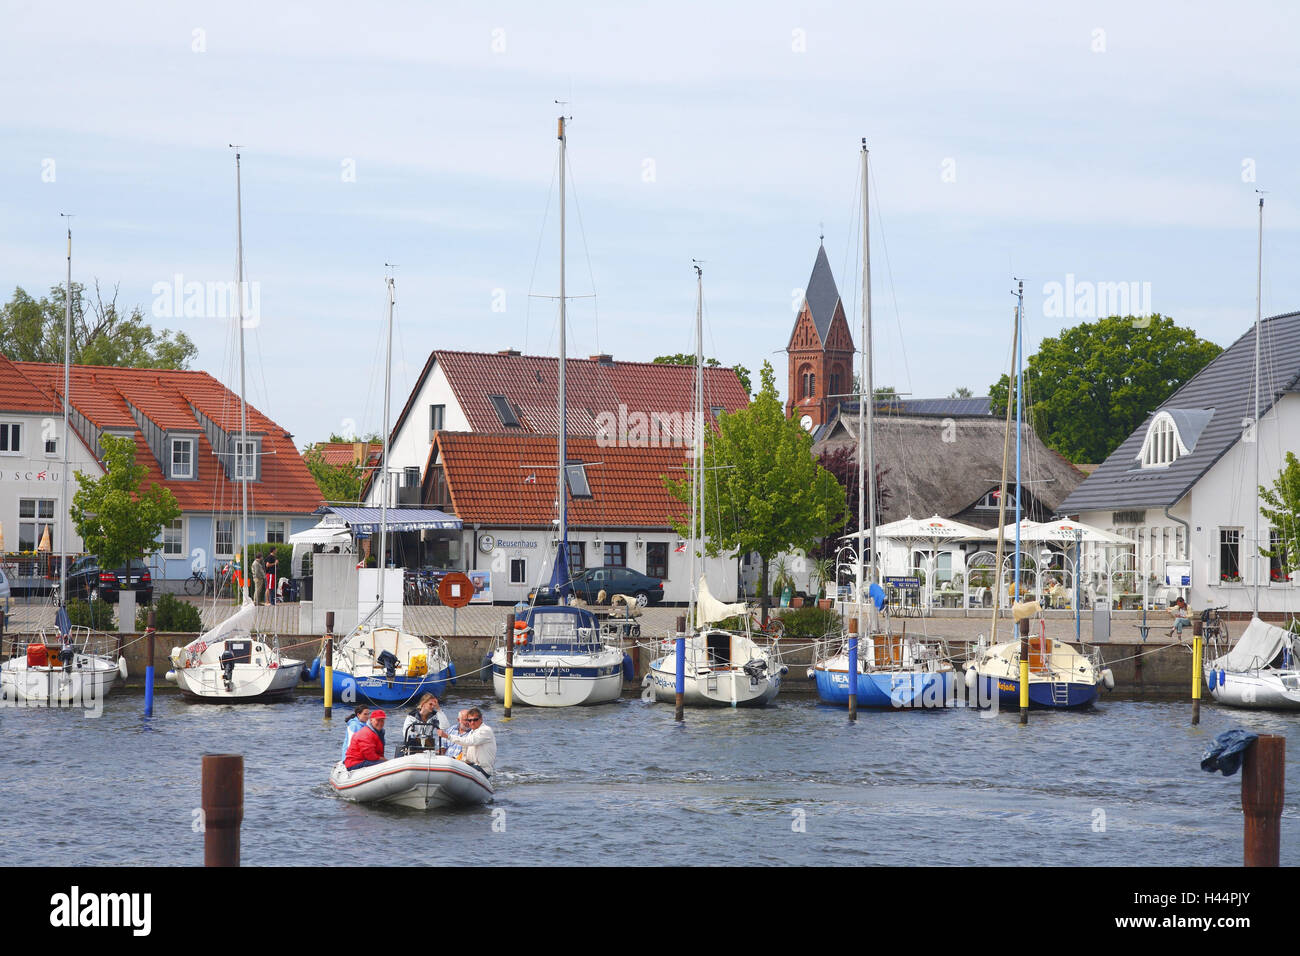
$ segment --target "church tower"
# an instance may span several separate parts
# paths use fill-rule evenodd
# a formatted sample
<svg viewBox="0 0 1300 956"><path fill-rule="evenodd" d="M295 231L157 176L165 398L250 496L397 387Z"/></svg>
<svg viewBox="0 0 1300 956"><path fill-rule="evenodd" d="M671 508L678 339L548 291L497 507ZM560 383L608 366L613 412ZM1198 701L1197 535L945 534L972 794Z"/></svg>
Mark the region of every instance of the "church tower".
<svg viewBox="0 0 1300 956"><path fill-rule="evenodd" d="M819 244L817 256L787 348L788 362L787 417L795 417L809 432L827 422L839 403L848 399L831 397L843 396L853 390L854 344L824 246Z"/></svg>

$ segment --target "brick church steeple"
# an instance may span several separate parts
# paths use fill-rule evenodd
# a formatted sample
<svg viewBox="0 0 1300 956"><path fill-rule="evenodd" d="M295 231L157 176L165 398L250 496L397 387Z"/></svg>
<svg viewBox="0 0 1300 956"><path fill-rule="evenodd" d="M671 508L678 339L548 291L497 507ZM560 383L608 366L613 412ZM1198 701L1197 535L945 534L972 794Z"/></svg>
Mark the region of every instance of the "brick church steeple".
<svg viewBox="0 0 1300 956"><path fill-rule="evenodd" d="M787 348L788 362L787 415L801 421L811 430L828 421L837 405L846 399L830 397L852 392L854 357L854 346L842 304L823 244L819 246L817 256Z"/></svg>

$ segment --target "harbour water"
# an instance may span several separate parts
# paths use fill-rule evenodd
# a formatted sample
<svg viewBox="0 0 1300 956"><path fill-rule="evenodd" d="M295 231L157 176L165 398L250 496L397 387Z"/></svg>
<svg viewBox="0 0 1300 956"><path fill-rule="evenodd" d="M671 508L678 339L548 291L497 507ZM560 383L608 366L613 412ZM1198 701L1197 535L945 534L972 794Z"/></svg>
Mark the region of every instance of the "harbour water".
<svg viewBox="0 0 1300 956"><path fill-rule="evenodd" d="M1288 763L1295 767L1297 716L1204 707L1201 726L1192 728L1188 702L1108 699L1086 712L1034 712L1026 728L1012 711L984 717L972 710L862 714L851 726L844 711L793 695L762 711L688 710L685 725L674 725L672 707L629 698L601 707L554 710L517 709L513 720L502 722L499 703L486 701L485 717L498 736L497 799L486 807L437 814L359 806L335 798L325 781L342 743L344 708L326 723L318 696L283 704L233 707L191 704L172 694L158 696L153 718L144 718L141 694L125 692L108 697L101 717L88 719L79 712L8 707L0 711L5 814L0 830L7 865L200 865L204 854L198 819L201 753L242 753L245 759L244 865L481 864L781 865L1241 865L1240 776L1225 778L1200 771L1199 758L1208 740L1232 726L1288 736ZM1282 822L1282 864L1300 864L1300 814L1290 794ZM481 697L451 695L452 708L485 704Z"/></svg>

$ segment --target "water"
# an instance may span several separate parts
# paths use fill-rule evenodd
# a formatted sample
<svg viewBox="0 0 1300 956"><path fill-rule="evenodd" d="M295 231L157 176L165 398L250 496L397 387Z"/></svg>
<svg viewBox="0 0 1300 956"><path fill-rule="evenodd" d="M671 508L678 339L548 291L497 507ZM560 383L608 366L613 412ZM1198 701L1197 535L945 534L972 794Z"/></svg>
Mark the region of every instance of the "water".
<svg viewBox="0 0 1300 956"><path fill-rule="evenodd" d="M1034 712L1026 729L1013 711L985 718L970 710L863 713L849 726L844 711L792 696L763 711L687 710L685 726L674 725L672 707L631 698L600 707L546 711L523 708L506 724L495 701L484 712L499 741L496 801L486 807L430 813L353 805L335 797L325 781L343 737L343 720L323 721L320 698L238 707L191 704L173 695L157 697L155 716L146 720L140 694L110 695L98 720L67 711L0 709L5 814L0 830L7 865L199 865L204 853L193 810L200 805L200 755L206 751L245 755L245 811L241 852L245 865L467 864L839 864L1240 865L1241 857L1240 778L1205 774L1197 764L1207 741L1234 725L1288 736L1288 764L1295 765L1298 744L1290 732L1300 716L1203 708L1201 727L1191 728L1188 702L1107 699L1089 712ZM1300 864L1300 816L1291 798L1282 822L1282 863ZM454 710L486 701L457 695L448 699Z"/></svg>

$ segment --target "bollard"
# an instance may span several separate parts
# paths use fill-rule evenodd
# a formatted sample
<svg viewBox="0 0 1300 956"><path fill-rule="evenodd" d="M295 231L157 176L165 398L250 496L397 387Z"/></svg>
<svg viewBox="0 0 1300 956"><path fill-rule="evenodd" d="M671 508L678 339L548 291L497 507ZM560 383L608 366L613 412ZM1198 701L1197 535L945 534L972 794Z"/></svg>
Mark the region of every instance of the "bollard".
<svg viewBox="0 0 1300 956"><path fill-rule="evenodd" d="M333 645L334 611L326 611L326 640L323 687L324 715L326 719L332 719L333 677Z"/></svg>
<svg viewBox="0 0 1300 956"><path fill-rule="evenodd" d="M145 716L152 716L154 696L154 657L155 653L156 615L152 609L148 612L146 633L147 655L147 662L145 672Z"/></svg>
<svg viewBox="0 0 1300 956"><path fill-rule="evenodd" d="M506 640L504 685L504 719L510 719L512 710L513 680L513 650L516 633L515 623L516 619L512 612L506 618Z"/></svg>
<svg viewBox="0 0 1300 956"><path fill-rule="evenodd" d="M205 867L236 867L240 865L240 829L243 817L244 777L243 755L204 754L202 758L202 805L204 828Z"/></svg>
<svg viewBox="0 0 1300 956"><path fill-rule="evenodd" d="M1200 635L1195 635L1193 639L1192 693L1192 726L1199 725L1202 688L1204 681L1202 673L1202 639Z"/></svg>
<svg viewBox="0 0 1300 956"><path fill-rule="evenodd" d="M858 668L859 640L858 620L854 618L849 621L848 674L848 712L850 721L856 721L857 713L857 697L856 692Z"/></svg>
<svg viewBox="0 0 1300 956"><path fill-rule="evenodd" d="M1019 622L1021 640L1020 657L1020 676L1019 699L1020 708L1019 723L1027 726L1029 707L1029 636L1030 622L1027 617Z"/></svg>
<svg viewBox="0 0 1300 956"><path fill-rule="evenodd" d="M684 721L684 698L685 642L686 616L677 616L677 635L675 643L675 721Z"/></svg>
<svg viewBox="0 0 1300 956"><path fill-rule="evenodd" d="M1245 751L1242 769L1241 800L1244 816L1244 865L1250 867L1277 867L1280 863L1280 819L1285 796L1285 737L1261 734L1253 745Z"/></svg>

